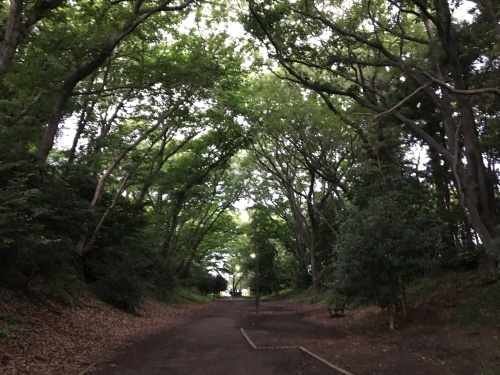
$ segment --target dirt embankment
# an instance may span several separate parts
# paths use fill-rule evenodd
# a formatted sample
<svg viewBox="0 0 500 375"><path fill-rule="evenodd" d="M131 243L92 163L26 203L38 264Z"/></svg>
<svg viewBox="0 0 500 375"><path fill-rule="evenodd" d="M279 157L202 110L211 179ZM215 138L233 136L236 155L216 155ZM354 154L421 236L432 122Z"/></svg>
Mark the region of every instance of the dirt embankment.
<svg viewBox="0 0 500 375"><path fill-rule="evenodd" d="M179 307L166 306L154 301L147 301L137 315L128 314L90 297L83 298L74 306L65 306L46 299L34 296L27 297L8 290L0 290L0 373L4 375L33 374L42 375L46 374L57 375L78 375L94 363L110 355L119 345L127 345L140 338L154 333L166 328L181 324L198 310L206 308L206 305L190 305Z"/></svg>

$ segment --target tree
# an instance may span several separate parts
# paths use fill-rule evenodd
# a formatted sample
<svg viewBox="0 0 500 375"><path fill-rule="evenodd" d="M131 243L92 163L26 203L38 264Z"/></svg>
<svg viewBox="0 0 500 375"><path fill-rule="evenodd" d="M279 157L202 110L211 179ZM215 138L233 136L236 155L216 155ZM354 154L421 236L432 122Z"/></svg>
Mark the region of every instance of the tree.
<svg viewBox="0 0 500 375"><path fill-rule="evenodd" d="M198 288L201 292L208 294L218 294L223 291L227 290L228 281L224 277L220 275L213 276L213 275L208 274L199 281Z"/></svg>
<svg viewBox="0 0 500 375"><path fill-rule="evenodd" d="M346 208L339 228L340 238L334 249L334 278L336 287L339 292L350 296L359 296L370 302L378 303L382 307L388 309L390 318L390 329L394 331L394 319L395 303L398 299L402 301L403 310L406 315L406 302L405 285L431 267L440 253L441 235L441 225L428 200L429 195L422 187L417 179L411 176L405 165L393 159L392 162L371 162L357 167L350 172L353 180L352 193L352 204Z"/></svg>
<svg viewBox="0 0 500 375"><path fill-rule="evenodd" d="M30 29L49 15L55 9L63 5L63 0L47 1L37 1L30 4L22 0L12 0L7 12L3 6L0 13L2 18L2 22L0 30L0 82L2 82L5 74L9 67L18 47L27 36L31 30Z"/></svg>
<svg viewBox="0 0 500 375"><path fill-rule="evenodd" d="M258 167L267 178L274 180L278 188L276 193L284 196L289 206L290 222L298 242L309 251L309 265L315 291L321 291L321 264L318 257L319 230L322 225L326 236L335 237L335 232L332 223L328 222L322 212L325 207L337 198L346 187L341 180L347 164L347 151L342 142L351 136L343 132L342 123L337 123L335 117L323 106L315 94L301 90L298 85L281 81L270 75L255 82L255 86L251 88L252 94L247 107L246 119L255 135L252 151L255 155Z"/></svg>
<svg viewBox="0 0 500 375"><path fill-rule="evenodd" d="M500 95L495 86L486 86L490 81L474 81L475 61L480 60L490 67L495 65L498 36L496 32L487 33L487 45L464 54L465 40L471 35L453 17L449 2L442 0L425 3L418 1L405 2L359 1L346 5L317 1L250 1L249 13L245 20L246 27L267 47L270 57L276 60L286 71L283 78L297 82L319 93L333 112L340 113L335 98L340 96L350 103L355 103L366 111L351 123L357 128L370 126L388 118L417 136L442 156L453 172L454 182L462 209L483 243L487 244L499 235L498 229L499 221L495 182L489 178L482 154L480 125L476 114L476 96L483 98ZM439 116L439 125L446 137L444 143L440 143L427 131L415 111L406 112L406 102L417 94L424 96L428 105L424 107L423 99L417 107L423 112L433 111ZM474 25L485 25L490 19L486 7L478 7L480 14L474 21ZM394 90L402 80L405 84L405 91Z"/></svg>
<svg viewBox="0 0 500 375"><path fill-rule="evenodd" d="M2 270L8 282L16 277L24 285L40 277L65 273L70 280L83 279L103 298L130 310L134 309L142 296L150 292L163 298L167 289L175 287L177 277L201 277L198 271L210 262L213 240L228 225L229 210L241 191L241 182L231 170L231 158L246 141L241 125L237 123L240 100L238 91L245 73L240 64L246 46L236 46L227 33L218 33L204 27L203 23L218 22L225 17L225 11L210 6L197 13L195 34L181 24L199 4L192 2L155 1L146 2L77 2L69 6L64 2L7 1L0 9L1 58L0 87L0 139L5 146L0 152L0 228L2 248ZM76 123L77 130L70 150L52 150L54 139L65 123ZM168 237L178 241L172 248L172 254L162 251ZM69 250L78 243L76 258ZM20 223L16 228L9 228L11 222ZM42 8L34 21L29 18ZM114 288L122 294L114 299Z"/></svg>

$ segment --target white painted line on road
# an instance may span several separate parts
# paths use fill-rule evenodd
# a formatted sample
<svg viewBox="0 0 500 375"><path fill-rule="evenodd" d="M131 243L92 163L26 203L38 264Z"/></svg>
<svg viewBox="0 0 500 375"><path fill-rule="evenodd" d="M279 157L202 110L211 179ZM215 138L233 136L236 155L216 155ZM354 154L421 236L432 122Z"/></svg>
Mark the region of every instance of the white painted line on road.
<svg viewBox="0 0 500 375"><path fill-rule="evenodd" d="M243 329L244 328L240 328L241 331L243 335L251 346L252 346L253 349L257 349L257 347L250 338L245 332Z"/></svg>
<svg viewBox="0 0 500 375"><path fill-rule="evenodd" d="M299 349L299 347L295 346L276 346L272 347L257 347L258 350L270 350L287 349Z"/></svg>
<svg viewBox="0 0 500 375"><path fill-rule="evenodd" d="M346 375L353 375L353 374L331 363L317 355L309 351L303 347L299 347L301 350L317 359L330 367Z"/></svg>
<svg viewBox="0 0 500 375"><path fill-rule="evenodd" d="M311 352L305 348L301 346L286 346L264 347L257 347L247 334L245 332L243 328L240 328L241 332L253 349L260 350L266 350L289 349L299 349L313 357L322 362L331 368L342 373L346 375L355 375L333 364L319 356Z"/></svg>
<svg viewBox="0 0 500 375"><path fill-rule="evenodd" d="M95 365L97 364L93 363L87 367L78 374L80 375L84 375L91 371L95 370Z"/></svg>

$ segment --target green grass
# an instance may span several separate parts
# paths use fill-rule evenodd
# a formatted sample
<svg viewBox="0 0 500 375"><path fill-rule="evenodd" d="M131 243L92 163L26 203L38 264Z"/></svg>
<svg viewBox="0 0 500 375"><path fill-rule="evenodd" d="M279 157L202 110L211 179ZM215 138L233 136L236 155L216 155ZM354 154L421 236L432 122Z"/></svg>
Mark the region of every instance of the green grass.
<svg viewBox="0 0 500 375"><path fill-rule="evenodd" d="M384 323L382 326L379 322L380 320L380 314L373 312L368 312L354 325L351 326L350 329L352 332L363 335L367 335L375 333L383 330L385 333L388 329L387 328L388 325Z"/></svg>
<svg viewBox="0 0 500 375"><path fill-rule="evenodd" d="M162 301L168 304L175 305L179 305L191 303L205 303L213 301L214 297L210 295L206 295L201 293L196 289L183 287L177 287L172 291L164 296L162 299Z"/></svg>
<svg viewBox="0 0 500 375"><path fill-rule="evenodd" d="M447 305L455 303L462 297L463 289L462 285L463 283L464 277L457 273L448 273L437 277L424 277L413 282L407 286L407 297L411 300L417 299L425 304L434 305Z"/></svg>
<svg viewBox="0 0 500 375"><path fill-rule="evenodd" d="M21 330L22 328L18 325L9 325L9 326L2 328L0 328L0 342L7 341L10 337L13 332L16 332Z"/></svg>
<svg viewBox="0 0 500 375"><path fill-rule="evenodd" d="M322 304L328 306L333 305L338 296L330 290L326 290L318 293L313 292L311 288L304 290L287 289L280 291L280 296L268 295L260 297L264 301L282 300L286 300L314 304Z"/></svg>
<svg viewBox="0 0 500 375"><path fill-rule="evenodd" d="M500 281L493 282L484 280L478 276L477 272L470 271L468 272L449 272L431 277L425 277L415 281L407 286L407 297L411 310L414 303L434 311L446 310L450 323L463 327L500 327ZM288 289L280 292L280 299L318 304L332 305L338 296L329 290L319 293L313 293L311 289L305 290L296 290ZM347 301L347 307L351 309L363 305L363 301L350 297ZM365 327L361 324L359 328L361 331L370 330L373 323L373 317L367 317ZM270 295L269 300L277 298ZM416 321L415 329L420 326Z"/></svg>
<svg viewBox="0 0 500 375"><path fill-rule="evenodd" d="M486 282L478 276L477 272L470 271L468 272L449 272L431 277L424 277L413 282L407 286L407 297L411 311L412 305L417 304L430 310L446 310L451 317L449 322L462 327L484 327L493 326L500 327L500 281L494 282ZM270 296L261 297L263 301L281 299L316 304L333 305L338 296L329 290L314 294L311 289L303 290L286 289L280 292L280 297ZM363 301L354 297L347 300L347 308L351 309L360 306L364 305ZM362 323L359 328L362 331L369 331L374 317L367 317L365 327ZM416 322L415 330L423 327Z"/></svg>
<svg viewBox="0 0 500 375"><path fill-rule="evenodd" d="M292 298L293 296L298 294L298 291L297 291L293 289L289 288L280 291L280 297L287 298Z"/></svg>
<svg viewBox="0 0 500 375"><path fill-rule="evenodd" d="M495 326L500 327L500 282L496 282L496 283L478 288L471 296L453 310L452 317L455 323L461 326L467 327Z"/></svg>
<svg viewBox="0 0 500 375"><path fill-rule="evenodd" d="M13 332L19 331L22 329L20 325L21 319L19 316L4 312L0 312L0 320L8 324L4 327L0 329L0 342L7 341L10 337Z"/></svg>
<svg viewBox="0 0 500 375"><path fill-rule="evenodd" d="M275 294L262 295L261 294L260 299L264 301L283 300L281 299L290 300L301 300L305 299L306 291L290 289L285 289L280 291L280 295L278 296L273 295Z"/></svg>
<svg viewBox="0 0 500 375"><path fill-rule="evenodd" d="M21 318L19 316L11 314L4 312L0 312L0 320L4 321L4 322L12 324L16 324L20 322Z"/></svg>
<svg viewBox="0 0 500 375"><path fill-rule="evenodd" d="M450 309L452 322L460 326L465 327L500 326L500 281L492 283L486 284L473 272L450 272L436 277L429 277L423 278L414 282L408 286L407 293L409 302L419 301L422 305L437 309L444 308Z"/></svg>

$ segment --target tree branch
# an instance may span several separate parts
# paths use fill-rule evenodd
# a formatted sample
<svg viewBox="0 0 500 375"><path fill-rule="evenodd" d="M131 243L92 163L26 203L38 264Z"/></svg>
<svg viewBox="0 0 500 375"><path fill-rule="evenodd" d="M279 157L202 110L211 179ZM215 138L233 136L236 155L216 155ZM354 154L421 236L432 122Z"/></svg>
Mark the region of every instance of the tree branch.
<svg viewBox="0 0 500 375"><path fill-rule="evenodd" d="M443 87L450 92L455 94L468 95L491 94L495 95L500 96L500 88L488 88L474 89L470 89L466 90L456 89L445 82L434 77L430 74L424 71L424 75L425 75L434 82Z"/></svg>
<svg viewBox="0 0 500 375"><path fill-rule="evenodd" d="M172 1L169 0L160 5L156 7L152 7L142 8L137 11L137 14L141 15L144 14L150 14L158 12L167 11L176 11L183 10L187 8L192 4L196 2L196 0L188 0L181 4L176 6L169 6L169 5Z"/></svg>
<svg viewBox="0 0 500 375"><path fill-rule="evenodd" d="M408 100L415 95L420 91L430 84L430 82L426 83L415 90L409 95L402 100L397 104L388 110L385 111L375 116L375 120L378 120L390 114L405 103Z"/></svg>

